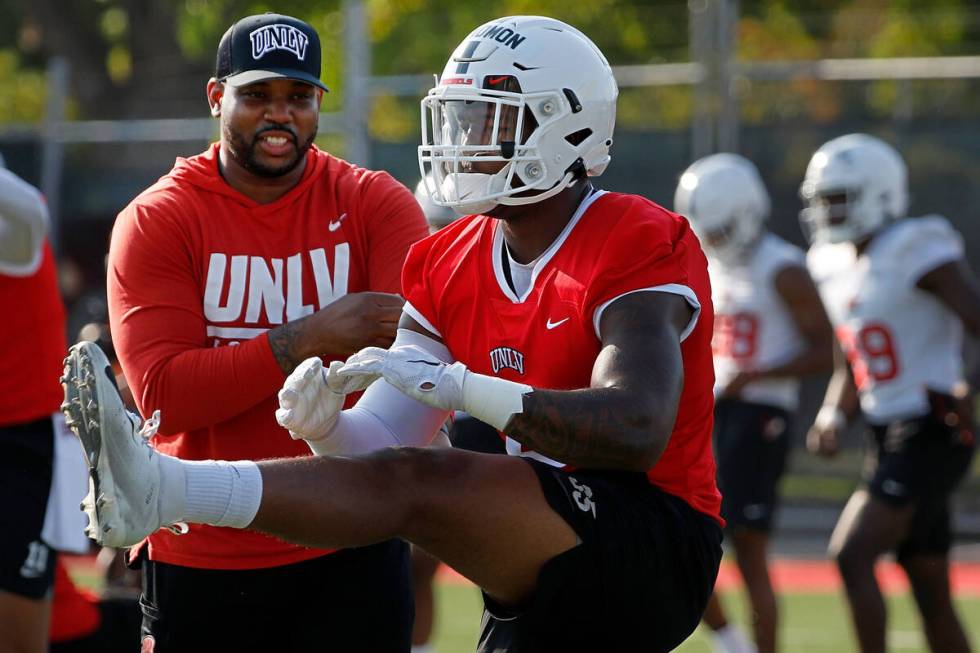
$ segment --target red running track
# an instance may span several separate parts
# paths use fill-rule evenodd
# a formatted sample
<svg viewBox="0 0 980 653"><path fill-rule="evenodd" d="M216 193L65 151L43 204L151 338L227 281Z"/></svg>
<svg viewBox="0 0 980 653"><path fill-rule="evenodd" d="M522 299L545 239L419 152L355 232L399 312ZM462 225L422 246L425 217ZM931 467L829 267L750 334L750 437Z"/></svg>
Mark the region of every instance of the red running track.
<svg viewBox="0 0 980 653"><path fill-rule="evenodd" d="M770 564L775 590L789 592L830 593L842 591L841 579L835 566L830 561L810 560L777 559ZM952 564L951 583L955 596L980 598L980 563L970 562L961 562ZM887 594L902 594L908 592L908 582L901 568L895 562L882 562L877 565L876 574L883 591ZM741 580L734 563L723 561L719 574L716 587L722 591L740 587ZM470 584L467 580L448 567L442 566L439 571L438 580L449 583Z"/></svg>

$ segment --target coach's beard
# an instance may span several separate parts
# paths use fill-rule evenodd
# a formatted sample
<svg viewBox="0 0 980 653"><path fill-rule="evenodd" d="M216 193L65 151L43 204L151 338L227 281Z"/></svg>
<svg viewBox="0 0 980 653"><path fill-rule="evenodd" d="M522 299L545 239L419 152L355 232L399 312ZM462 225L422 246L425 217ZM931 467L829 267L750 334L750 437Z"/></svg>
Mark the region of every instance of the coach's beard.
<svg viewBox="0 0 980 653"><path fill-rule="evenodd" d="M259 177L274 178L287 174L297 167L313 143L317 134L316 129L303 144L296 146L296 154L294 158L281 166L275 167L264 165L257 160L256 154L261 136L265 133L271 131L285 132L291 134L293 143L297 142L296 135L291 129L277 126L262 129L257 132L249 144L239 132L229 132L231 151L242 167Z"/></svg>

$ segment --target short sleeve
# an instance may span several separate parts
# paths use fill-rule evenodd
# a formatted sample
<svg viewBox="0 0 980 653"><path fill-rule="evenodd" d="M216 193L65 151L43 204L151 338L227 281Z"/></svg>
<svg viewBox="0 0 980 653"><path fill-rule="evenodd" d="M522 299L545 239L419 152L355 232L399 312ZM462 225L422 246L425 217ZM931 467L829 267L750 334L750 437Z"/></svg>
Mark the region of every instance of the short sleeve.
<svg viewBox="0 0 980 653"><path fill-rule="evenodd" d="M683 339L693 330L700 312L701 304L696 287L702 280L690 278L692 261L701 259L705 279L707 274L704 257L691 232L683 221L673 219L672 214L647 209L650 214L641 220L630 220L628 215L620 223L635 222L630 226L617 229L607 242L594 268L598 272L590 282L586 297L584 317L591 320L599 337L598 325L603 311L619 297L639 291L667 292L683 296L695 311L691 322L682 334Z"/></svg>
<svg viewBox="0 0 980 653"><path fill-rule="evenodd" d="M434 238L430 237L416 243L410 248L402 270L402 293L406 301L404 312L425 328L437 336L442 337L442 333L439 326L430 283L432 278L429 267L430 260Z"/></svg>
<svg viewBox="0 0 980 653"><path fill-rule="evenodd" d="M799 248L772 234L766 234L759 252L755 259L763 268L762 272L764 277L774 276L787 267L798 267L807 268L807 258L805 253Z"/></svg>
<svg viewBox="0 0 980 653"><path fill-rule="evenodd" d="M893 260L902 262L901 268L907 286L914 286L927 273L947 263L963 258L964 254L964 246L962 237L945 218L938 216L909 219L909 223L900 238Z"/></svg>

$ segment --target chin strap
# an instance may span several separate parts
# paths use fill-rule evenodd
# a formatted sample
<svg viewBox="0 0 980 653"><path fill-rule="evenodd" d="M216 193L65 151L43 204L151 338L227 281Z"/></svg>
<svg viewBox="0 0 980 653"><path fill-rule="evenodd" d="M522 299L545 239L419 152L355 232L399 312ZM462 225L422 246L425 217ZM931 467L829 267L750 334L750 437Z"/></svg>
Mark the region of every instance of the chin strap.
<svg viewBox="0 0 980 653"><path fill-rule="evenodd" d="M541 193L526 197L506 196L498 199L499 204L511 206L526 205L536 203L552 197L574 184L576 176L573 168L565 173L564 177L553 187Z"/></svg>

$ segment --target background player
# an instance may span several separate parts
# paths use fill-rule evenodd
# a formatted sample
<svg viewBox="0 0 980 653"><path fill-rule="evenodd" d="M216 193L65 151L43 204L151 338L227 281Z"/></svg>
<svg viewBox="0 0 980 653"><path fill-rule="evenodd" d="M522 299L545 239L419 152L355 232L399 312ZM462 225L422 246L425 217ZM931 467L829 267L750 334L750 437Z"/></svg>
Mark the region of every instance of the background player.
<svg viewBox="0 0 980 653"><path fill-rule="evenodd" d="M748 590L756 646L761 653L771 653L776 649L778 610L767 567L766 550L777 500L777 488L790 449L791 417L798 405L799 376L831 371L833 334L815 287L806 270L804 252L764 228L770 209L770 198L754 164L739 155L723 153L697 160L682 174L675 195L675 210L689 218L708 255L715 318L713 342L715 385L714 438L723 515L730 530L738 567ZM730 653L753 650L734 624L729 624L717 595L713 595L703 620L713 629L717 648Z"/></svg>
<svg viewBox="0 0 980 653"><path fill-rule="evenodd" d="M410 244L426 235L425 222L410 192L385 173L360 169L314 147L322 92L319 36L308 24L285 15L263 14L242 19L227 30L218 47L216 75L206 85L211 114L220 120L221 140L199 156L178 160L173 170L124 209L115 223L109 257L108 289L112 339L138 405L146 412L159 407L166 414L156 444L160 449L189 459L223 457L256 459L308 455L307 447L289 440L274 420L276 391L298 362L310 356L344 357L366 345L391 343L403 303L397 292L401 265ZM157 652L227 648L278 650L409 650L412 614L407 544L395 540L358 550L337 552L292 545L255 533L195 525L188 534L154 533L142 549L144 635L154 640Z"/></svg>
<svg viewBox="0 0 980 653"><path fill-rule="evenodd" d="M830 550L842 573L861 652L876 653L885 651L885 605L874 574L874 562L885 552L894 551L910 582L931 651L969 651L969 645L952 604L948 576L950 533L949 495L967 471L974 451L974 432L963 375L961 353L963 327L975 336L980 335L980 287L963 260L963 242L959 235L943 217L905 218L908 202L906 163L887 143L865 134L851 134L826 142L811 158L800 192L807 206L800 217L813 242L807 260L848 362L839 361L820 413L808 436L812 448L828 454L836 451L841 430L858 407L871 430L864 483L850 498L831 537Z"/></svg>
<svg viewBox="0 0 980 653"><path fill-rule="evenodd" d="M58 289L54 259L48 239L48 211L39 191L3 166L0 157L0 295L8 309L0 323L4 335L0 366L0 496L5 504L0 521L0 652L32 653L46 650L52 586L58 549L86 546L81 530L85 522L76 520L73 506L68 513L66 505L76 504L84 490L84 476L77 475L77 452L58 409L62 394L52 376L58 371L65 343L65 312Z"/></svg>
<svg viewBox="0 0 980 653"><path fill-rule="evenodd" d="M590 40L562 22L540 17L512 17L483 25L463 40L425 104L436 122L435 142L423 145L419 160L435 164L440 201L483 214L461 220L414 247L405 266L406 311L395 348L365 350L341 366L333 363L326 385L320 360L308 360L290 376L280 398L279 420L319 452L355 453L388 444L426 443L452 410L462 409L506 433L522 457L483 455L448 449L398 448L372 454L260 463L207 463L177 460L145 447L106 377L92 372L105 363L93 344L78 345L67 361L68 410L99 474L88 508L96 537L124 542L178 519L253 528L305 543L362 544L401 534L479 583L487 598L482 650L630 650L641 640L657 651L671 650L695 628L714 581L720 556L719 505L711 453L711 308L706 261L686 221L641 198L596 191L587 180L606 169L618 91L609 64ZM353 408L338 414L345 382L357 386L384 375Z"/></svg>

